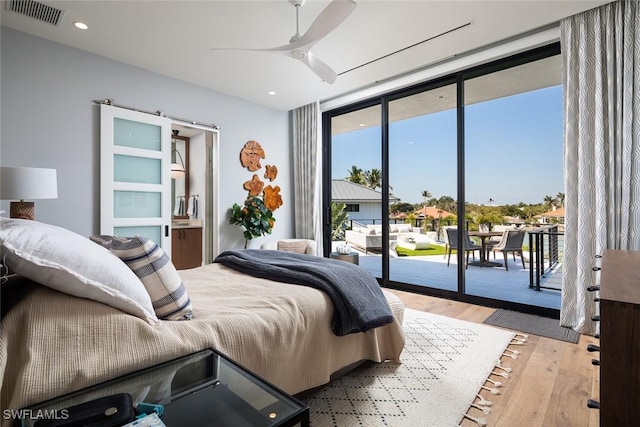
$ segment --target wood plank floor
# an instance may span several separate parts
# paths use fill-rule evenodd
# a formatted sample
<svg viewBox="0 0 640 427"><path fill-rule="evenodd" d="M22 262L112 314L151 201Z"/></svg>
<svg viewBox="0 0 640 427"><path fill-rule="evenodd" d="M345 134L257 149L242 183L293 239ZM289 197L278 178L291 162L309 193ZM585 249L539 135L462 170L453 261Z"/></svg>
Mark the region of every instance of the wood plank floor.
<svg viewBox="0 0 640 427"><path fill-rule="evenodd" d="M521 352L516 360L506 357L502 357L502 365L513 369L508 379L493 375L489 379L503 383L500 395L493 395L488 391L484 390L480 393L484 398L493 402L491 415L472 408L468 414L486 419L487 426L522 427L548 426L577 427L599 427L599 415L597 410L587 408L586 403L589 398L598 399L599 368L591 364L591 358L598 358L598 354L586 352L586 348L589 343L598 344L598 340L590 336L582 335L578 344L574 344L529 334L528 340L524 345L511 347ZM389 290L402 300L406 307L473 322L480 323L495 311L495 309L395 290ZM460 425L469 427L478 426L475 422L465 419Z"/></svg>

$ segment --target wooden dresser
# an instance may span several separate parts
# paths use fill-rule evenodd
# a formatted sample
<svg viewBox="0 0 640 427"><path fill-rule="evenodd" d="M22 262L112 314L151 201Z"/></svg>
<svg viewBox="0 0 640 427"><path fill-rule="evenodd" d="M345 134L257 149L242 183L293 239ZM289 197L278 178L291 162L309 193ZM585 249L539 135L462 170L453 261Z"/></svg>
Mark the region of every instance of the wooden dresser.
<svg viewBox="0 0 640 427"><path fill-rule="evenodd" d="M613 426L618 427L639 425L640 421L640 251L606 250L603 255L600 286L600 425L604 427Z"/></svg>

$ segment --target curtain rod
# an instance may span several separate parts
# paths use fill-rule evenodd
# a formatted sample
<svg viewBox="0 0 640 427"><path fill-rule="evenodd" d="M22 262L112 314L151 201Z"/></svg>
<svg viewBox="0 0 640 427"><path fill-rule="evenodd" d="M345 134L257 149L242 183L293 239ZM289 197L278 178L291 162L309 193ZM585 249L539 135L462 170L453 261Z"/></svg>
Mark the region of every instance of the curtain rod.
<svg viewBox="0 0 640 427"><path fill-rule="evenodd" d="M218 131L221 127L216 124L205 124L201 123L191 120L167 115L163 112L159 110L154 112L135 108L118 104L115 103L113 99L105 99L101 100L94 100L93 102L97 104L107 105L130 110L133 111L138 112L165 117L170 119L184 122L199 126L210 127Z"/></svg>

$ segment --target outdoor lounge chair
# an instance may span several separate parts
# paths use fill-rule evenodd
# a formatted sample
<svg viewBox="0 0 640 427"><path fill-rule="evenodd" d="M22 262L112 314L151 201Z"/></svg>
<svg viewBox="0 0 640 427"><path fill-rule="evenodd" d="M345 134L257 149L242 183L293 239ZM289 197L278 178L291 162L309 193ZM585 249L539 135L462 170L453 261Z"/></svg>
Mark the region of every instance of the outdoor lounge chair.
<svg viewBox="0 0 640 427"><path fill-rule="evenodd" d="M515 261L515 256L518 252L522 260L523 270L525 267L525 263L522 248L525 232L524 230L506 230L503 235L501 241L491 249L494 254L494 258L496 252L502 252L504 257L504 264L507 271L508 271L508 252L511 252Z"/></svg>
<svg viewBox="0 0 640 427"><path fill-rule="evenodd" d="M446 253L448 254L447 265L448 267L450 263L451 252L458 249L457 235L458 231L456 228L446 228ZM464 248L466 255L466 259L465 268L469 267L468 266L469 260L469 253L471 252L475 261L475 251L479 251L483 248L481 246L474 244L469 236L465 231L464 236Z"/></svg>

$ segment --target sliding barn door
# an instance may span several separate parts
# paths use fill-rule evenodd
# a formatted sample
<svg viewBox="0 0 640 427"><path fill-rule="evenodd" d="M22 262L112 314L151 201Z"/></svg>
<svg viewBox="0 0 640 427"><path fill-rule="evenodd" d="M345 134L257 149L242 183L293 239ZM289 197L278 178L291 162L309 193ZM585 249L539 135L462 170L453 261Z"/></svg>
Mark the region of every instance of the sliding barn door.
<svg viewBox="0 0 640 427"><path fill-rule="evenodd" d="M171 219L171 184L170 165L171 145L170 141L171 129L171 119L101 104L101 207L100 230L101 234L125 236L144 236L158 243L167 253L171 255L170 223Z"/></svg>

